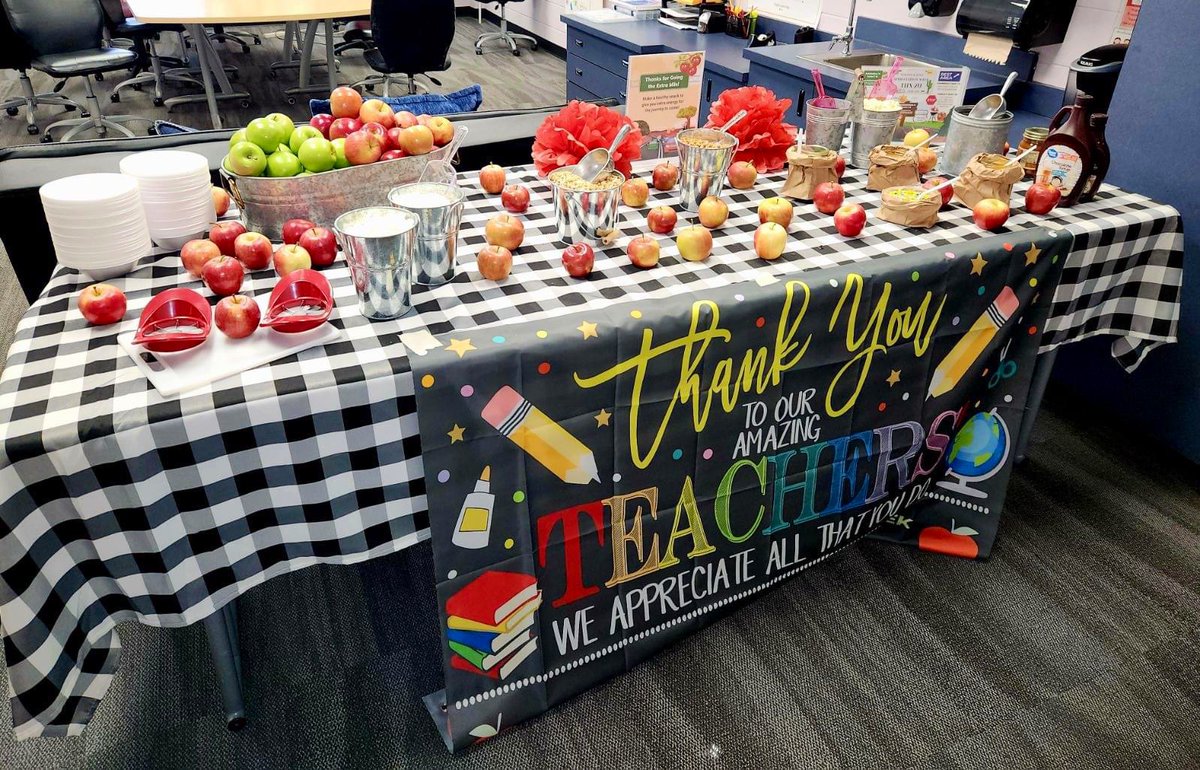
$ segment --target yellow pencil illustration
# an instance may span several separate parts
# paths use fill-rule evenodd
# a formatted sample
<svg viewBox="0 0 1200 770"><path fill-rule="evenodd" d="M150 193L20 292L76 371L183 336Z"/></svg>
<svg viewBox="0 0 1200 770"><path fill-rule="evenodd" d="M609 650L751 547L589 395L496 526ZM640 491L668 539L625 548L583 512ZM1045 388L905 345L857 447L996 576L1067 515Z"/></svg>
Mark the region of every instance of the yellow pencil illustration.
<svg viewBox="0 0 1200 770"><path fill-rule="evenodd" d="M1012 289L1006 286L966 333L956 344L937 367L932 376L927 398L939 397L955 387L967 371L983 352L999 330L1019 308L1019 301Z"/></svg>
<svg viewBox="0 0 1200 770"><path fill-rule="evenodd" d="M482 417L502 434L511 440L564 482L576 484L585 484L600 480L592 451L509 386L502 386L482 410Z"/></svg>

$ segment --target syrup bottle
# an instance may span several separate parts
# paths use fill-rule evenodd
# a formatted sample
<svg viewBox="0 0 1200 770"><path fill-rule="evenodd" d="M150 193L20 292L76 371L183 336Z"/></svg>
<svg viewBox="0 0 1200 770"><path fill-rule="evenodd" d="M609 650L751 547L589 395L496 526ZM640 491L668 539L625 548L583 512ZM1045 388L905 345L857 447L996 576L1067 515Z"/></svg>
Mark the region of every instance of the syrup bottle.
<svg viewBox="0 0 1200 770"><path fill-rule="evenodd" d="M1105 131L1108 118L1106 113L1092 115L1089 122L1092 129L1094 142L1093 149L1093 169L1089 177L1079 201L1084 202L1092 200L1095 196L1108 171L1111 157L1110 151L1106 141Z"/></svg>
<svg viewBox="0 0 1200 770"><path fill-rule="evenodd" d="M1038 162L1036 176L1037 181L1056 186L1062 191L1063 199L1059 205L1070 206L1079 201L1093 167L1093 152L1094 140L1088 122L1093 97L1081 92L1076 97L1074 105L1062 108L1050 123L1050 134L1045 141Z"/></svg>

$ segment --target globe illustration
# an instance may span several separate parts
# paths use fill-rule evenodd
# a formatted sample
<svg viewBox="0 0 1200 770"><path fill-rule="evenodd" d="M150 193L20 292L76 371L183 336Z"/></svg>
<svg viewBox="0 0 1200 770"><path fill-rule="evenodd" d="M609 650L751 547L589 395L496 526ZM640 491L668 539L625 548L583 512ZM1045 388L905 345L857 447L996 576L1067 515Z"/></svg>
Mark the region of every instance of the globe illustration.
<svg viewBox="0 0 1200 770"><path fill-rule="evenodd" d="M993 412L982 412L971 416L955 436L948 458L948 469L961 477L978 478L990 476L1002 465L1007 456L1009 439L1007 428L1003 420Z"/></svg>

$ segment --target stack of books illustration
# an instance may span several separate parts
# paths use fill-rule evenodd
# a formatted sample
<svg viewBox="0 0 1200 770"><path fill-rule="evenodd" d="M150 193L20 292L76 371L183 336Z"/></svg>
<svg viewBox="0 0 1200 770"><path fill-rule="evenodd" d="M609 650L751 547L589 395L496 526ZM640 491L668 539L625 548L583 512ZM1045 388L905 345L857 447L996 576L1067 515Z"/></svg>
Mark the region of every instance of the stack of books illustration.
<svg viewBox="0 0 1200 770"><path fill-rule="evenodd" d="M526 574L488 570L469 583L449 598L446 604L448 644L452 652L451 665L457 669L483 675L498 680L506 679L537 647L537 638L533 628L535 611L541 604L541 595L534 577Z"/></svg>

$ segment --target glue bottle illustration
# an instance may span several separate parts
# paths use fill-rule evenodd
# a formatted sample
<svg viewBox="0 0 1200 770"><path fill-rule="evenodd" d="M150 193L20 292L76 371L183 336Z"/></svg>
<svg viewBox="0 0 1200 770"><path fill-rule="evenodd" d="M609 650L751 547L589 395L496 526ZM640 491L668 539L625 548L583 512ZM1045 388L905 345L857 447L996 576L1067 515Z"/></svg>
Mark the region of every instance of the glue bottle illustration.
<svg viewBox="0 0 1200 770"><path fill-rule="evenodd" d="M479 549L486 547L489 541L495 497L490 492L490 466L485 466L473 491L467 495L463 503L451 541L460 548Z"/></svg>

